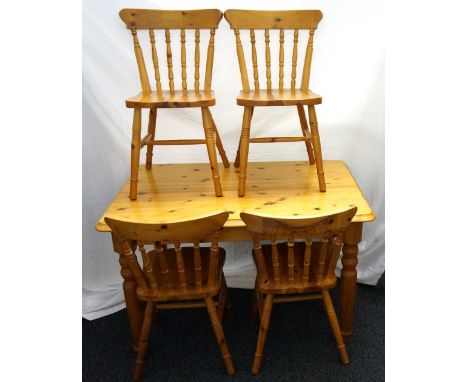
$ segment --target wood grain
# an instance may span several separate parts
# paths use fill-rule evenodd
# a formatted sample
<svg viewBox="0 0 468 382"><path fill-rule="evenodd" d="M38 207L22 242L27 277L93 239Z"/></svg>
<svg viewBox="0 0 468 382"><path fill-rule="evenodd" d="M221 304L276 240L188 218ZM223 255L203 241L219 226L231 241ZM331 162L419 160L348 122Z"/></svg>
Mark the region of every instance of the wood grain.
<svg viewBox="0 0 468 382"><path fill-rule="evenodd" d="M232 29L297 29L315 29L322 18L322 12L319 10L289 10L269 11L241 10L229 9L224 12L224 16Z"/></svg>
<svg viewBox="0 0 468 382"><path fill-rule="evenodd" d="M199 92L192 90L185 91L179 90L172 92L165 90L160 92L154 91L148 94L141 93L133 97L126 99L126 106L130 108L151 108L155 107L160 108L176 108L199 107L212 106L216 104L215 93L211 91L207 92Z"/></svg>
<svg viewBox="0 0 468 382"><path fill-rule="evenodd" d="M264 304L263 313L260 309L261 321L252 369L253 374L259 373L273 304L275 302L290 302L310 299L310 297L322 299L343 364L349 363L349 359L343 339L339 324L329 292L336 284L335 267L341 250L346 229L350 226L352 218L358 209L350 206L331 212L327 212L322 215L293 217L258 213L254 210L244 211L240 215L252 237L254 248L253 253L257 271L257 276L255 286L257 299ZM277 245L277 238L287 236L287 241ZM280 295L281 299L274 299L275 295ZM311 242L314 238L321 241ZM297 240L305 239L305 243Z"/></svg>
<svg viewBox="0 0 468 382"><path fill-rule="evenodd" d="M216 28L221 20L223 15L221 11L217 9L195 10L170 10L136 9L122 9L119 13L119 15L129 29L133 28L138 29L164 29L168 28L175 29L207 29Z"/></svg>
<svg viewBox="0 0 468 382"><path fill-rule="evenodd" d="M281 91L278 89L267 90L265 89L261 89L257 91L244 92L242 91L237 98L237 104L241 106L282 106L305 105L314 105L322 103L322 98L320 95L316 94L309 90L307 91L285 89Z"/></svg>
<svg viewBox="0 0 468 382"><path fill-rule="evenodd" d="M228 217L228 212L220 211L193 219L164 224L156 223L145 224L110 218L106 218L106 223L112 228L113 238L121 244L119 250L126 260L125 265L137 284L135 297L146 304L139 335L137 354L134 371L134 380L139 381L142 375L144 359L149 340L155 303L163 302L166 308L180 308L185 308L182 303L192 304L197 301L197 306L206 306L227 372L230 376L235 372L219 317L219 312L224 309L227 291L223 270L226 255L224 250L218 246L219 233ZM199 247L200 240L207 240L211 242L211 247ZM147 251L145 241L155 245L155 250ZM181 243L193 243L194 247L182 247ZM163 248L167 244L174 244L174 249ZM142 262L138 259L137 247L141 255ZM218 310L214 300L218 296Z"/></svg>
<svg viewBox="0 0 468 382"><path fill-rule="evenodd" d="M241 210L252 209L261 212L282 215L308 215L319 214L342 207L353 205L357 206L358 210L352 222L365 222L374 220L375 216L344 161L324 161L323 166L327 176L327 193L320 193L315 166L309 165L307 161L294 161L292 162L250 162L248 170L249 182L246 186L246 197L238 198L238 169L232 166L228 168L220 168L220 178L222 182L224 198L216 198L211 181L211 168L205 164L155 164L155 172L145 170L144 165L140 166L138 200L133 202L128 199L129 181L123 186L96 225L97 231L110 232L109 228L104 221L104 217L112 217L130 221L151 222L156 218L160 221L167 222L189 219L213 210L220 209L230 211L229 218L221 234L220 240L231 241L250 240L250 236L245 229L245 225L239 217Z"/></svg>
<svg viewBox="0 0 468 382"><path fill-rule="evenodd" d="M138 176L139 150L147 146L146 165L147 170L152 170L152 153L154 145L179 145L206 144L213 172L213 180L217 196L222 196L221 186L217 174L216 149L217 147L225 167L229 167L229 162L224 151L219 134L208 108L216 103L214 95L211 91L214 56L214 41L215 31L222 16L222 12L218 10L201 10L191 11L187 10L171 11L140 9L123 9L119 14L131 32L142 92L137 95L126 100L127 107L136 109L132 133L131 175L132 183L130 198L136 201L138 188ZM157 108L189 108L200 106L203 110L203 123L206 140L189 139L167 140L156 140L155 121ZM138 29L148 29L156 86L156 91L152 91L149 81L144 56L138 37ZM169 90L163 90L159 68L160 63L158 56L154 29L164 29L164 36ZM175 28L180 30L181 89L176 89L176 84L174 80L173 50L171 44L171 32ZM188 35L185 29L192 29L195 38L194 57L194 90L188 90L187 71L187 42ZM203 92L200 94L200 29L206 29L210 31L206 59L206 66ZM141 108L150 108L148 132L141 141Z"/></svg>

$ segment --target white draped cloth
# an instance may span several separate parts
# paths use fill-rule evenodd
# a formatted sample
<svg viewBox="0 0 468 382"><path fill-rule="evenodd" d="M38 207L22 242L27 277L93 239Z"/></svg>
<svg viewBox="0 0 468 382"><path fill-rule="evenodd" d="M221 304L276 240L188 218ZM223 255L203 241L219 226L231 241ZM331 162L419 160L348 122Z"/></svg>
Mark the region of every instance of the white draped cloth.
<svg viewBox="0 0 468 382"><path fill-rule="evenodd" d="M255 1L170 1L128 0L124 2L112 0L84 0L83 5L83 224L82 315L88 319L94 319L114 312L125 307L118 258L113 249L110 234L95 232L95 224L129 177L132 110L125 108L124 99L141 92L130 32L117 15L121 8L182 9L282 9L321 9L324 16L315 34L310 88L322 96L324 102L316 107L324 159L339 159L345 161L377 217L374 222L364 224L363 239L359 245L358 282L375 285L384 270L384 220L384 85L383 6L381 1L369 0L302 1L290 0L286 3ZM241 87L234 35L223 18L216 33L212 88L218 102L211 109L230 162L234 161L241 128L243 107L237 106L235 100ZM253 136L276 136L297 135L300 129L295 107L256 107L251 130ZM158 111L158 139L203 137L200 109L163 109ZM221 243L228 253L224 269L229 287L252 288L256 271L251 258L251 242ZM253 145L249 152L249 161L308 160L303 142ZM208 162L206 147L201 146L158 146L153 159L155 163ZM278 79L278 31L271 31L272 81ZM291 69L292 33L285 31L285 84L290 76ZM180 84L179 36L173 35L172 42L176 86ZM187 62L193 62L193 35L187 30ZM264 62L263 35L257 35L258 63ZM298 63L302 62L307 38L304 33L300 39ZM161 49L161 75L167 88L164 54ZM246 63L250 64L250 43L245 38ZM193 65L187 65L188 79L193 81ZM259 76L265 82L265 66L259 65ZM202 58L206 50L206 35L202 34ZM148 40L142 37L140 43L148 54Z"/></svg>

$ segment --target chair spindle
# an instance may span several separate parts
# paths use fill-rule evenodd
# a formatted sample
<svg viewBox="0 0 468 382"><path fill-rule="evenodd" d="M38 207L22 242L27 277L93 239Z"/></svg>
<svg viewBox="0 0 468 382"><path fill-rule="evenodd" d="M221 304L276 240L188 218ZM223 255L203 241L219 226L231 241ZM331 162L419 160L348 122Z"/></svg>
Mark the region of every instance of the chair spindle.
<svg viewBox="0 0 468 382"><path fill-rule="evenodd" d="M250 36L252 48L252 57L253 71L254 81L255 91L259 91L259 77L258 72L257 55L256 48L255 31L254 29L250 29Z"/></svg>
<svg viewBox="0 0 468 382"><path fill-rule="evenodd" d="M309 86L309 80L311 68L311 64L313 48L313 38L315 30L314 29L310 29L309 33L309 37L305 57L302 77L301 90L306 91L308 90Z"/></svg>
<svg viewBox="0 0 468 382"><path fill-rule="evenodd" d="M330 259L328 263L328 268L326 272L326 277L331 279L334 275L336 264L340 253L342 249L344 236L344 230L343 230L338 233L338 234L332 246L330 257Z"/></svg>
<svg viewBox="0 0 468 382"><path fill-rule="evenodd" d="M317 267L316 277L316 281L320 284L323 278L324 274L326 258L327 258L328 244L328 237L323 237L321 240L319 256Z"/></svg>
<svg viewBox="0 0 468 382"><path fill-rule="evenodd" d="M168 69L168 73L170 92L174 94L174 79L173 70L172 57L171 42L170 31L169 29L165 29L166 49L167 63Z"/></svg>
<svg viewBox="0 0 468 382"><path fill-rule="evenodd" d="M185 271L185 267L182 252L180 241L175 241L174 244L175 250L178 275L181 288L186 288L187 286L186 276Z"/></svg>
<svg viewBox="0 0 468 382"><path fill-rule="evenodd" d="M200 248L199 241L195 241L197 242L194 242L194 261L195 279L195 283L196 287L201 287L202 283L202 265L201 261Z"/></svg>
<svg viewBox="0 0 468 382"><path fill-rule="evenodd" d="M304 254L303 273L302 278L305 282L308 281L309 277L310 270L311 254L311 250L312 240L310 236L307 236L305 240L305 250Z"/></svg>
<svg viewBox="0 0 468 382"><path fill-rule="evenodd" d="M159 260L159 264L164 280L168 285L173 283L172 282L169 274L169 270L166 257L165 255L165 251L163 246L160 242L156 242L156 246L155 244L157 255L158 253ZM175 284L170 286L175 287Z"/></svg>
<svg viewBox="0 0 468 382"><path fill-rule="evenodd" d="M136 29L132 27L131 31L133 39L135 55L136 57L139 74L143 93L150 93L151 89L143 55L139 42Z"/></svg>
<svg viewBox="0 0 468 382"><path fill-rule="evenodd" d="M215 29L211 29L210 32L210 36L208 48L207 52L206 69L205 74L204 91L207 92L211 91L212 76L212 72L214 57L214 43Z"/></svg>
<svg viewBox="0 0 468 382"><path fill-rule="evenodd" d="M142 256L143 261L144 271L146 275L148 280L149 280L151 289L156 290L158 286L158 285L153 269L152 262L147 252L143 241L137 241L137 244L139 249Z"/></svg>
<svg viewBox="0 0 468 382"><path fill-rule="evenodd" d="M296 72L297 62L298 40L299 34L298 29L294 29L293 48L292 61L291 82L291 90L295 90L296 86Z"/></svg>
<svg viewBox="0 0 468 382"><path fill-rule="evenodd" d="M256 263L259 270L262 270L262 274L266 275L267 274L266 269L266 265L264 260L262 248L260 242L258 235L254 234L253 237L253 243L255 258ZM265 280L261 280L262 283Z"/></svg>
<svg viewBox="0 0 468 382"><path fill-rule="evenodd" d="M272 235L271 239L272 257L272 261L274 277L275 282L280 282L279 258L277 246L277 240L276 236Z"/></svg>
<svg viewBox="0 0 468 382"><path fill-rule="evenodd" d="M294 237L292 236L288 236L288 279L290 283L294 280Z"/></svg>
<svg viewBox="0 0 468 382"><path fill-rule="evenodd" d="M265 51L266 67L267 91L271 91L272 84L271 83L271 61L270 46L269 29L265 29Z"/></svg>
<svg viewBox="0 0 468 382"><path fill-rule="evenodd" d="M180 35L181 37L181 67L182 71L181 75L182 79L182 89L185 94L187 91L187 83L186 62L186 46L185 48L186 38L185 29L181 29Z"/></svg>
<svg viewBox="0 0 468 382"><path fill-rule="evenodd" d="M212 241L210 249L210 257L209 261L208 278L209 282L208 280L210 286L214 284L216 282L217 272L218 256L219 252L218 237L218 232L214 232L212 236Z"/></svg>
<svg viewBox="0 0 468 382"><path fill-rule="evenodd" d="M200 75L199 71L200 65L200 30L196 28L195 33L195 69L194 80L195 80L194 84L194 88L196 92L199 92L199 83Z"/></svg>
<svg viewBox="0 0 468 382"><path fill-rule="evenodd" d="M234 31L236 40L236 46L239 65L241 74L241 78L243 90L243 92L249 92L250 90L249 82L246 67L243 49L241 40L240 38L239 29L235 29Z"/></svg>
<svg viewBox="0 0 468 382"><path fill-rule="evenodd" d="M149 28L150 44L151 42L152 57L155 76L156 86L158 94L159 93L161 93L162 89L160 78L159 65L157 52L156 48L154 30ZM154 139L154 137L151 138Z"/></svg>
<svg viewBox="0 0 468 382"><path fill-rule="evenodd" d="M139 287L145 290L149 290L148 284L144 274L139 264L135 254L131 246L127 240L122 240L123 248L123 255L127 257L128 262L128 266Z"/></svg>
<svg viewBox="0 0 468 382"><path fill-rule="evenodd" d="M282 28L280 31L280 38L279 59L279 92L283 91L284 83L284 31Z"/></svg>

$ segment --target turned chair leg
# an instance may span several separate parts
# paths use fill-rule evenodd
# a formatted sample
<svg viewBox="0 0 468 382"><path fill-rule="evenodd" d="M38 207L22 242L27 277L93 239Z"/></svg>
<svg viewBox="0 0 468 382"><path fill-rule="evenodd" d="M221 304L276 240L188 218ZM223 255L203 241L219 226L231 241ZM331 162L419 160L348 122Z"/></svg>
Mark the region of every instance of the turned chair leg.
<svg viewBox="0 0 468 382"><path fill-rule="evenodd" d="M144 315L141 331L138 350L137 356L135 364L134 375L134 381L139 381L141 378L143 365L146 354L148 343L152 322L152 318L154 310L153 302L147 302Z"/></svg>
<svg viewBox="0 0 468 382"><path fill-rule="evenodd" d="M224 314L226 299L226 289L224 283L222 283L221 286L220 292L218 298L217 312L219 320L222 324Z"/></svg>
<svg viewBox="0 0 468 382"><path fill-rule="evenodd" d="M264 304L265 304L262 293L260 291L256 285L256 291L255 289L256 295L257 306L259 317L261 317L263 316Z"/></svg>
<svg viewBox="0 0 468 382"><path fill-rule="evenodd" d="M251 317L253 320L257 320L259 317L259 310L257 292L257 286L256 288L257 283L257 279L255 280L254 289L252 290L251 307Z"/></svg>
<svg viewBox="0 0 468 382"><path fill-rule="evenodd" d="M137 192L138 174L140 154L141 128L141 109L135 107L134 111L132 131L131 154L130 184L130 200L137 200Z"/></svg>
<svg viewBox="0 0 468 382"><path fill-rule="evenodd" d="M331 298L328 290L324 290L322 293L323 302L326 309L326 311L332 330L340 355L342 363L347 365L349 362L349 358L342 336L338 321Z"/></svg>
<svg viewBox="0 0 468 382"><path fill-rule="evenodd" d="M214 184L216 196L220 197L223 196L220 180L217 163L216 150L213 127L211 126L209 112L207 107L202 107L202 114L203 124L205 135L207 149L212 172L212 176Z"/></svg>
<svg viewBox="0 0 468 382"><path fill-rule="evenodd" d="M245 190L246 178L248 155L249 145L250 131L250 127L252 112L252 107L246 106L244 109L243 122L241 135L239 152L240 160L239 182L238 191L238 196L241 197L245 195Z"/></svg>
<svg viewBox="0 0 468 382"><path fill-rule="evenodd" d="M221 310L222 314L219 314L220 321L222 322L223 316L226 311L230 320L231 319L232 320L234 316L232 306L230 301L228 289L224 274L222 274L222 290L224 291L222 303L223 303L223 306ZM219 310L219 305L218 308Z"/></svg>
<svg viewBox="0 0 468 382"><path fill-rule="evenodd" d="M234 164L234 167L238 168L240 165L240 150L241 138L240 136L239 140L236 156Z"/></svg>
<svg viewBox="0 0 468 382"><path fill-rule="evenodd" d="M151 108L149 113L148 130L148 134L151 134L150 140L155 140L156 119L157 117L157 109L155 108ZM147 144L146 161L146 169L151 171L152 167L153 147L153 145L151 144Z"/></svg>
<svg viewBox="0 0 468 382"><path fill-rule="evenodd" d="M265 304L263 308L263 312L258 336L257 345L255 353L253 365L251 370L253 374L258 374L260 370L264 347L269 327L272 308L273 302L273 294L268 294L266 298Z"/></svg>
<svg viewBox="0 0 468 382"><path fill-rule="evenodd" d="M238 147L234 164L234 167L238 168L240 165L240 148L241 138L240 136ZM253 117L254 107L252 107L251 109L250 124L251 122Z"/></svg>
<svg viewBox="0 0 468 382"><path fill-rule="evenodd" d="M251 309L251 315L252 319L257 320L258 318L263 316L263 309L264 303L262 294L257 287L257 279L255 282L255 287L252 294Z"/></svg>
<svg viewBox="0 0 468 382"><path fill-rule="evenodd" d="M214 333L216 337L218 345L220 348L225 365L226 369L228 375L233 375L235 371L232 361L224 334L223 329L221 325L213 299L210 297L206 297L205 301L210 319Z"/></svg>
<svg viewBox="0 0 468 382"><path fill-rule="evenodd" d="M251 318L256 321L259 317L258 310L258 304L256 300L256 291L254 290L252 291L251 308Z"/></svg>
<svg viewBox="0 0 468 382"><path fill-rule="evenodd" d="M313 150L311 142L308 138L308 135L310 138L310 134L307 121L304 110L303 105L297 105L297 109L300 121L301 127L302 132L304 137L307 138L305 141L306 148L309 160L309 162L311 165L315 163L315 159L314 157Z"/></svg>
<svg viewBox="0 0 468 382"><path fill-rule="evenodd" d="M207 108L210 119L210 122L213 129L216 135L215 142L220 156L222 160L223 164L225 168L229 168L230 164L226 155L224 148L222 144L221 138L218 131L215 123L209 108Z"/></svg>
<svg viewBox="0 0 468 382"><path fill-rule="evenodd" d="M322 158L320 138L319 134L318 129L317 119L315 109L313 105L308 105L309 122L312 135L312 139L313 151L315 155L317 173L318 177L319 185L320 192L325 192L326 190L325 178L324 175Z"/></svg>

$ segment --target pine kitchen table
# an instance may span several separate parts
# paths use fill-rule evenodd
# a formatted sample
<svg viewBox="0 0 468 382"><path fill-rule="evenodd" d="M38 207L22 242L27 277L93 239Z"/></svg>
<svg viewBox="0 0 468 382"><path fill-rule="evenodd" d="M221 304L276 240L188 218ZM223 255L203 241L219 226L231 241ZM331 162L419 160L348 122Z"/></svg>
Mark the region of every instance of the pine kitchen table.
<svg viewBox="0 0 468 382"><path fill-rule="evenodd" d="M311 215L315 213L323 214L346 206L353 205L359 207L345 235L342 260L342 268L339 285L340 295L340 322L343 335L345 339L351 338L356 289L356 267L358 260L358 246L362 236L363 223L375 220L375 215L343 160L323 161L327 192L320 192L315 167L307 162L249 162L248 167L248 180L244 197L238 197L238 170L233 166L221 170L220 177L224 193L224 197L216 197L213 190L210 167L205 164L158 164L153 171L145 169L144 165L140 166L139 179L138 200L132 201L129 197L129 181L125 184L97 223L96 230L100 232L112 232L104 221L104 217L143 222L167 222L191 218L218 210L229 210L230 216L220 236L220 241L250 241L251 237L239 215L242 210L251 209L276 215ZM136 297L136 282L127 266L127 262L117 240L113 240L115 252L119 254L119 259L130 328L134 347L138 344L139 332L143 315L142 307Z"/></svg>

